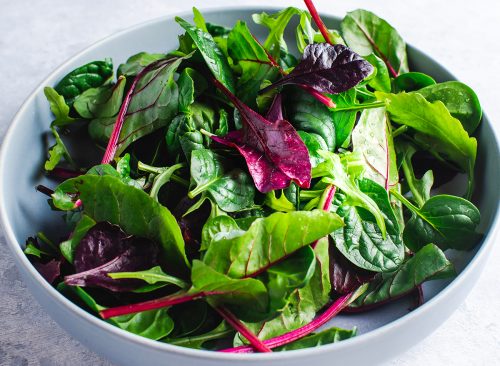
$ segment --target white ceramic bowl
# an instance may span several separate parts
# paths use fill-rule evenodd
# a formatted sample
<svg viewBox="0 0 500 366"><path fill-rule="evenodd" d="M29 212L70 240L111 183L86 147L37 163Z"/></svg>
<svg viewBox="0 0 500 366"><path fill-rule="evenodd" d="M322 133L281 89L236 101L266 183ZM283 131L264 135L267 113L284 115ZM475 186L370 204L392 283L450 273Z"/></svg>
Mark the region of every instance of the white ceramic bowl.
<svg viewBox="0 0 500 366"><path fill-rule="evenodd" d="M425 286L426 303L409 313L407 303L399 302L365 314L337 316L331 323L345 327L358 326L359 336L339 343L317 348L270 354L228 354L188 349L154 341L131 334L102 321L69 301L48 284L29 263L20 246L28 236L41 229L56 232L61 222L58 214L50 211L45 197L34 190L36 184L55 184L44 179L41 169L46 151L42 136L47 130L52 117L43 93L43 85L53 85L70 70L92 60L112 57L116 65L139 51L164 52L177 47L177 35L183 33L171 16L136 26L100 41L61 65L30 95L15 117L4 141L0 157L0 211L7 240L20 273L37 300L60 325L89 348L119 365L142 365L209 366L254 364L265 365L325 365L330 364L371 365L393 357L420 341L438 327L462 302L476 281L484 266L498 226L498 213L500 168L498 144L489 121L485 116L477 133L479 145L476 173L476 193L473 199L482 212L481 230L486 234L482 243L475 251L467 253L449 253L460 274L453 281L435 281ZM278 10L267 8L238 8L203 12L208 21L231 26L239 19L244 19L259 38L264 36L262 27L255 26L251 20L251 13ZM431 74L438 81L453 80L453 76L435 61L413 48L408 48L411 69ZM328 26L338 28L338 18L323 16ZM191 14L183 14L184 19L192 20ZM287 36L291 45L293 36L291 31Z"/></svg>

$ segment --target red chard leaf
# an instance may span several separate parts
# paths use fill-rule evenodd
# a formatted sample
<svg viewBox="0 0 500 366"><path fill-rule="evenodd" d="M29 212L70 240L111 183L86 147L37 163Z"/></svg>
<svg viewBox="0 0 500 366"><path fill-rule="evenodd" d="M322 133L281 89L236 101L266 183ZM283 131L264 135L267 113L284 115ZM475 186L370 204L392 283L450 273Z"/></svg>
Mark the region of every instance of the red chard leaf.
<svg viewBox="0 0 500 366"><path fill-rule="evenodd" d="M330 245L330 279L332 286L332 290L336 292L337 294L342 295L349 293L355 290L365 283L370 282L374 277L376 273L362 269L356 266L344 257L342 253L337 249L335 245Z"/></svg>
<svg viewBox="0 0 500 366"><path fill-rule="evenodd" d="M288 84L305 85L321 93L339 94L357 85L365 78L373 72L373 66L367 61L344 45L339 44L335 45L331 45L327 43L315 43L307 46L304 51L301 62L295 67L293 71L276 82L260 91L261 94L272 88Z"/></svg>
<svg viewBox="0 0 500 366"><path fill-rule="evenodd" d="M274 98L272 103L266 115L266 119L269 121L274 122L284 119L283 115L282 104L282 98L281 94L277 94Z"/></svg>
<svg viewBox="0 0 500 366"><path fill-rule="evenodd" d="M282 119L271 122L251 109L234 96L227 88L215 80L216 85L231 101L240 113L243 123L242 129L230 132L225 137L212 136L213 140L227 146L236 148L245 159L250 173L258 190L263 193L273 190L287 188L293 180L302 188L309 188L311 179L311 166L307 148L294 128L288 121ZM271 117L279 117L279 113L272 113Z"/></svg>
<svg viewBox="0 0 500 366"><path fill-rule="evenodd" d="M159 249L158 245L148 239L131 236L126 236L120 228L105 221L97 224L87 232L76 249L74 263L77 273L64 278L65 283L72 286L99 287L118 292L126 292L134 290L142 285L142 281L131 279L112 279L107 273L124 272L133 272L148 269L158 265Z"/></svg>
<svg viewBox="0 0 500 366"><path fill-rule="evenodd" d="M60 275L61 267L61 261L59 260L53 259L46 263L37 262L33 262L33 265L46 281L52 284Z"/></svg>

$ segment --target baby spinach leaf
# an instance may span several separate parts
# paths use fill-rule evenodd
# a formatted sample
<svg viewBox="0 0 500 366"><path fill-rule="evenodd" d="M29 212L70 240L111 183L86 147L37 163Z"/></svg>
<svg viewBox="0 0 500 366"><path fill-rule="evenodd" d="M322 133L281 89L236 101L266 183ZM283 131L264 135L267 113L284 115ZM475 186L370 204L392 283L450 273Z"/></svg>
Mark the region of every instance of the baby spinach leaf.
<svg viewBox="0 0 500 366"><path fill-rule="evenodd" d="M347 192L343 198L337 212L344 220L345 226L331 234L337 248L344 256L357 266L370 271L379 272L389 272L398 268L404 260L404 247L398 222L390 203L388 193L383 187L368 179L363 179L358 182L360 191L375 203L384 220L384 226L387 231L387 235L383 235L380 227L371 213L366 211L363 206L354 207L350 202L351 198Z"/></svg>
<svg viewBox="0 0 500 366"><path fill-rule="evenodd" d="M469 250L476 246L481 236L481 235L475 231L480 221L480 212L472 203L460 197L448 195L436 195L427 200L420 210L403 198L401 201L412 213L412 217L407 223L403 235L406 246L412 250L416 251L428 243L434 243L443 249Z"/></svg>
<svg viewBox="0 0 500 366"><path fill-rule="evenodd" d="M221 209L227 212L232 212L241 210L252 205L254 200L255 190L252 182L249 176L238 168L225 174L221 157L210 150L206 149L200 149L192 152L190 169L191 173L191 177L196 184L196 187L190 191L189 196L193 198L206 191L215 201Z"/></svg>
<svg viewBox="0 0 500 366"><path fill-rule="evenodd" d="M396 146L398 153L402 153L401 165L405 178L406 182L412 193L414 199L419 207L422 207L426 201L430 199L430 193L434 180L432 169L425 172L421 179L417 179L414 172L412 164L412 157L417 151L413 144L403 141L398 141Z"/></svg>
<svg viewBox="0 0 500 366"><path fill-rule="evenodd" d="M256 279L251 278L239 279L234 279L215 270L211 267L198 260L193 260L191 279L192 285L191 292L220 292L220 295L211 296L210 301L217 304L238 305L247 305L251 303L256 312L266 312L268 307L269 301L267 290L263 283Z"/></svg>
<svg viewBox="0 0 500 366"><path fill-rule="evenodd" d="M462 126L459 120L451 116L445 105L440 100L433 103L428 102L423 96L417 93L412 93L388 94L379 92L375 92L377 99L385 101L389 113L392 121L411 127L419 133L414 137L426 145L430 151L443 155L469 174L468 194L472 193L472 181L477 149L477 142L475 138L469 136Z"/></svg>
<svg viewBox="0 0 500 366"><path fill-rule="evenodd" d="M200 250L207 250L212 241L221 238L230 236L239 235L245 233L240 228L237 223L231 216L222 215L211 218L207 221L203 227L201 237L202 237L202 241Z"/></svg>
<svg viewBox="0 0 500 366"><path fill-rule="evenodd" d="M363 208L369 211L374 217L383 236L385 237L386 231L384 216L381 210L373 199L359 188L353 178L349 176L346 167L339 156L333 153L321 151L319 152L325 160L312 170L312 174L313 178L320 177L326 177L322 179L327 183L332 184L343 191L347 197L349 205Z"/></svg>
<svg viewBox="0 0 500 366"><path fill-rule="evenodd" d="M146 311L133 314L114 317L106 320L105 321L122 329L141 336L155 340L158 340L165 337L172 332L174 325L172 318L168 314L169 307L161 309ZM68 286L61 282L57 287L58 290L67 296L76 297L86 305L92 312L97 313L107 308L100 305L82 288L74 286Z"/></svg>
<svg viewBox="0 0 500 366"><path fill-rule="evenodd" d="M120 76L115 84L106 85L96 88L89 88L76 98L73 106L80 116L87 119L111 117L115 116L119 111L123 98L126 81L125 77Z"/></svg>
<svg viewBox="0 0 500 366"><path fill-rule="evenodd" d="M342 226L342 221L336 214L317 210L311 211L297 211L286 213L276 212L267 217L255 219L247 231L228 237L213 239L203 259L205 263L221 273L225 273L234 278L253 276L264 271L271 266L297 250L328 234Z"/></svg>
<svg viewBox="0 0 500 366"><path fill-rule="evenodd" d="M197 27L190 24L181 18L179 17L174 18L178 24L185 29L187 33L191 38L202 55L207 65L216 79L232 92L235 92L234 80L232 72L226 58L210 34Z"/></svg>
<svg viewBox="0 0 500 366"><path fill-rule="evenodd" d="M84 212L97 222L106 221L118 225L128 234L150 239L160 244L163 249L163 262L167 264L167 268L177 271L184 271L188 265L184 249L184 244L180 229L175 219L168 209L157 202L146 193L124 183L118 178L111 176L86 175L68 180L61 184L56 191L77 194L83 203ZM67 210L68 208L64 206L60 209Z"/></svg>
<svg viewBox="0 0 500 366"><path fill-rule="evenodd" d="M44 94L46 98L49 103L51 111L56 119L51 123L51 126L65 126L73 123L78 120L69 116L70 111L70 107L66 103L63 96L58 93L55 89L48 87L44 87Z"/></svg>
<svg viewBox="0 0 500 366"><path fill-rule="evenodd" d="M418 90L428 86L435 85L436 83L434 79L428 75L418 72L408 72L403 74L402 74L393 80L393 84L394 92L397 93L404 91L409 92Z"/></svg>
<svg viewBox="0 0 500 366"><path fill-rule="evenodd" d="M373 72L373 66L368 62L352 51L344 45L331 45L327 43L317 43L308 45L304 51L301 62L290 73L271 85L261 90L262 93L272 88L289 84L302 85L306 85L321 93L337 94L345 91L355 86Z"/></svg>
<svg viewBox="0 0 500 366"><path fill-rule="evenodd" d="M361 114L358 122L352 133L352 138L353 152L358 153L362 156L365 169L363 176L374 181L387 189L394 186L398 183L398 168L396 162L396 156L391 131L391 127L387 119L385 108L376 108L372 109L365 109Z"/></svg>
<svg viewBox="0 0 500 366"><path fill-rule="evenodd" d="M347 14L341 23L342 36L352 50L363 56L367 56L373 53L382 59L387 65L393 76L396 77L401 73L405 73L409 71L406 51L406 45L403 39L391 25L371 12L366 10L358 9Z"/></svg>
<svg viewBox="0 0 500 366"><path fill-rule="evenodd" d="M347 148L350 142L350 137L356 121L357 111L355 110L336 110L332 111L332 119L335 131L335 146L340 147ZM336 95L330 95L330 97L336 105L336 109L346 109L354 107L357 105L356 98L356 89L354 88Z"/></svg>
<svg viewBox="0 0 500 366"><path fill-rule="evenodd" d="M269 57L264 48L256 40L244 22L238 21L228 36L228 53L235 65L241 67L241 75L238 79L236 86L237 93L236 94L243 102L251 106L255 106L255 101L259 90L264 80L274 80L279 73L277 65L273 65L269 59Z"/></svg>
<svg viewBox="0 0 500 366"><path fill-rule="evenodd" d="M452 116L460 120L465 130L470 134L474 132L480 123L482 116L482 110L477 96L471 88L461 82L455 81L450 81L428 86L419 90L418 93L425 97L428 102L442 101Z"/></svg>
<svg viewBox="0 0 500 366"><path fill-rule="evenodd" d="M211 136L213 140L225 145L236 148L245 159L250 173L255 183L256 188L262 193L266 193L272 190L285 188L294 180L300 187L309 188L311 177L310 173L311 169L307 148L291 124L285 120L281 120L274 122L269 121L251 109L239 100L227 89L221 84L217 82L217 86L233 103L240 113L244 124L241 130L232 131L223 137Z"/></svg>
<svg viewBox="0 0 500 366"><path fill-rule="evenodd" d="M98 87L104 84L113 74L113 65L111 59L106 59L103 61L94 61L75 69L62 78L54 88L59 94L63 96L68 106L72 106L75 99L78 96L88 89Z"/></svg>
<svg viewBox="0 0 500 366"><path fill-rule="evenodd" d="M315 98L299 89L294 88L286 104L286 111L292 125L299 131L303 131L307 133L318 140L322 145L326 145L328 151L334 151L336 144L336 132L335 125L333 120L335 115L323 104L317 101Z"/></svg>
<svg viewBox="0 0 500 366"><path fill-rule="evenodd" d="M308 348L316 347L337 342L354 337L357 332L356 328L349 330L333 327L317 333L313 333L309 335L298 340L288 344L274 349L274 351L287 351Z"/></svg>
<svg viewBox="0 0 500 366"><path fill-rule="evenodd" d="M52 171L60 162L62 158L63 158L76 169L76 165L71 156L60 136L56 128L52 126L51 131L55 139L55 144L49 148L48 152L49 156L47 160L44 165L44 169L47 171Z"/></svg>
<svg viewBox="0 0 500 366"><path fill-rule="evenodd" d="M449 278L455 276L455 271L452 263L447 260L443 252L435 244L427 244L417 251L414 256L405 261L403 265L397 270L393 272L378 274L375 278L369 285L366 291L349 306L352 308L360 308L366 306L384 302L401 296L407 294L417 286L426 281L432 280Z"/></svg>
<svg viewBox="0 0 500 366"><path fill-rule="evenodd" d="M73 263L75 250L81 240L87 233L89 229L96 225L96 223L93 219L86 215L82 215L82 217L74 229L69 239L60 243L60 249L61 253L69 263Z"/></svg>

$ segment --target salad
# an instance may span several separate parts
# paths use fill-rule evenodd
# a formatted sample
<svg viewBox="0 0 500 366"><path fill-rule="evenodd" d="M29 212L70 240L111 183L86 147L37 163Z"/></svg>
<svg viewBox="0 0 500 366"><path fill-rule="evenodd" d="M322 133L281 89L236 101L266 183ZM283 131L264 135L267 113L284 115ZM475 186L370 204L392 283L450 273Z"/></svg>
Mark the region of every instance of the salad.
<svg viewBox="0 0 500 366"><path fill-rule="evenodd" d="M338 30L326 28L310 0L305 1L308 11L290 7L273 14L253 14L254 27L264 27L269 32L265 39L257 40L246 23L240 20L231 28L209 22L194 8L194 24L179 18L179 48L166 53L133 55L115 71L111 60L97 60L77 68L44 91L55 119L49 126L54 143L49 147L44 168L54 185L36 187L48 197L49 209L61 212L61 238L50 238L41 231L26 241L25 253L43 277L74 302L114 326L151 339L185 347L229 352L269 352L313 347L355 337L356 330L324 326L339 313L363 313L404 297L413 297L417 306L423 302L422 282L455 276L454 266L446 257L445 250L471 250L481 240L479 211L471 201L477 142L473 135L483 115L475 93L461 81L436 82L431 76L410 70L404 41L392 26L366 9L347 13ZM460 196L447 194L445 184L458 175L467 181ZM287 44L283 33L294 25L296 44Z"/></svg>

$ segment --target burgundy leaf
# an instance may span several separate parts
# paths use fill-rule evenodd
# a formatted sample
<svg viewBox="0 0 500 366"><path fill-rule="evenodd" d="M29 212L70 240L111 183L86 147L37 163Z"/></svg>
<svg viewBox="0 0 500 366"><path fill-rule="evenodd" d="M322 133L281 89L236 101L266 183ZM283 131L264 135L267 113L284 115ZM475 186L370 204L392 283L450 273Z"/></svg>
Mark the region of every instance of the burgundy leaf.
<svg viewBox="0 0 500 366"><path fill-rule="evenodd" d="M284 119L283 115L282 106L282 98L281 94L276 94L270 107L266 115L266 119L269 121L274 122Z"/></svg>
<svg viewBox="0 0 500 366"><path fill-rule="evenodd" d="M46 263L37 262L33 262L33 265L46 281L52 284L56 278L60 277L61 265L61 261L59 260L53 259Z"/></svg>
<svg viewBox="0 0 500 366"><path fill-rule="evenodd" d="M96 225L83 237L76 250L74 263L77 274L65 276L65 284L75 286L101 287L117 292L131 291L143 285L140 280L128 279L111 279L107 273L122 272L131 272L145 270L158 265L159 249L158 245L148 239L128 236L118 227L102 221Z"/></svg>
<svg viewBox="0 0 500 366"><path fill-rule="evenodd" d="M266 119L251 109L239 100L224 86L215 80L216 85L233 103L240 113L243 121L243 129L228 133L225 137L212 136L212 139L224 145L236 148L245 159L250 173L258 190L263 193L278 189L286 188L294 180L301 188L309 188L311 177L311 167L307 148L291 124L283 119L272 122Z"/></svg>
<svg viewBox="0 0 500 366"><path fill-rule="evenodd" d="M306 85L314 89L318 92L336 94L343 92L355 86L373 72L373 67L370 63L344 45L331 45L327 43L315 43L307 46L304 51L301 62L296 66L292 72L276 82L260 91L262 93L275 87L290 84Z"/></svg>
<svg viewBox="0 0 500 366"><path fill-rule="evenodd" d="M332 286L332 288L337 294L342 295L353 291L363 284L372 280L376 273L359 268L346 259L338 250L335 245L330 245L330 279Z"/></svg>

